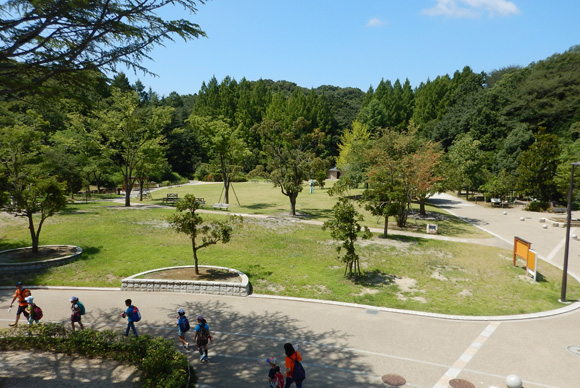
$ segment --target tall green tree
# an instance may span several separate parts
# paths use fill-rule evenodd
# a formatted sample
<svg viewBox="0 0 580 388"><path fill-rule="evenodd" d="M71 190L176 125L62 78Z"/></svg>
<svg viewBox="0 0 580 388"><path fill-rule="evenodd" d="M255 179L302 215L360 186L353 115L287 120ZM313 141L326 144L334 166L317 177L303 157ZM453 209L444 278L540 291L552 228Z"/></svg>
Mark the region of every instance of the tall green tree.
<svg viewBox="0 0 580 388"><path fill-rule="evenodd" d="M367 226L363 228L360 223L364 219L357 211L352 201L342 196L333 207L333 217L329 220L324 222L322 229L324 230L329 229L334 240L339 243L336 248L339 255L338 259L345 263L345 269L344 276L348 272L349 276L357 276L361 275L360 264L360 257L356 251L356 242L359 238L364 240L372 238L372 234Z"/></svg>
<svg viewBox="0 0 580 388"><path fill-rule="evenodd" d="M417 128L412 126L406 131L399 132L395 130L386 129L381 132L381 136L374 141L371 148L365 155L369 163L367 178L371 192L364 197L370 201L368 208L376 214L380 212L385 216L395 215L399 227L406 227L407 217L407 210L411 201L416 195L418 191L418 176L422 176L416 166L420 154L424 151L417 135ZM387 225L387 220L385 220L385 232Z"/></svg>
<svg viewBox="0 0 580 388"><path fill-rule="evenodd" d="M323 134L316 130L312 132L308 131L309 123L303 118L298 118L290 127L284 127L280 122L265 120L260 126L264 150L268 161L268 169L270 173L270 177L275 187L279 187L282 194L288 197L290 202L290 215L296 215L296 201L299 194L303 189L305 181L310 178L311 164L315 157L315 151L319 146Z"/></svg>
<svg viewBox="0 0 580 388"><path fill-rule="evenodd" d="M352 122L352 129L346 129L340 139L339 150L339 154L336 164L341 173L341 180L338 184L346 185L350 187L357 187L365 180L365 173L369 163L365 157L366 150L370 147L370 131L368 126L358 121Z"/></svg>
<svg viewBox="0 0 580 388"><path fill-rule="evenodd" d="M148 157L153 157L158 160L158 153L152 151L158 148L165 141L161 133L164 126L169 125L171 118L172 107L154 107L140 108L139 103L139 96L135 91L124 93L114 89L112 96L108 102L108 106L94 112L94 116L88 119L85 128L99 146L102 152L110 158L122 176L125 190L125 206L130 206L130 197L133 186L137 179L136 175Z"/></svg>
<svg viewBox="0 0 580 388"><path fill-rule="evenodd" d="M558 189L555 181L561 148L559 142L558 138L555 134L546 133L545 128L541 128L539 132L535 135L535 141L528 150L523 151L520 155L519 160L519 165L517 170L518 178L518 186L520 190L543 201L547 201L557 199L558 195Z"/></svg>
<svg viewBox="0 0 580 388"><path fill-rule="evenodd" d="M38 253L40 235L45 221L66 206L66 201L62 184L55 177L50 175L49 169L44 165L44 152L47 148L42 138L42 134L39 130L45 123L42 117L35 112L30 110L22 114L12 112L2 103L3 122L0 126L0 174L2 186L0 192L7 192L11 198L0 202L3 211L26 218L31 239L33 252Z"/></svg>
<svg viewBox="0 0 580 388"><path fill-rule="evenodd" d="M480 148L480 142L474 139L468 134L461 134L453 143L445 156L442 170L445 171L445 176L447 188L460 191L465 189L467 198L470 192L477 190L484 182L485 171L485 154Z"/></svg>

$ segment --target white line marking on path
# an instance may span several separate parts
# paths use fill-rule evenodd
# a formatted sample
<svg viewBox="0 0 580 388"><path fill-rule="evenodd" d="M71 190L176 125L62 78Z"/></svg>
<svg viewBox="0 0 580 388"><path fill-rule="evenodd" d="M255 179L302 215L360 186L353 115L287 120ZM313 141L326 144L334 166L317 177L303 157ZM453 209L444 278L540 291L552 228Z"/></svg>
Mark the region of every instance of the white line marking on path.
<svg viewBox="0 0 580 388"><path fill-rule="evenodd" d="M447 388L450 380L456 378L488 339L494 332L500 324L500 322L491 322L455 362L446 372L441 378L432 388Z"/></svg>

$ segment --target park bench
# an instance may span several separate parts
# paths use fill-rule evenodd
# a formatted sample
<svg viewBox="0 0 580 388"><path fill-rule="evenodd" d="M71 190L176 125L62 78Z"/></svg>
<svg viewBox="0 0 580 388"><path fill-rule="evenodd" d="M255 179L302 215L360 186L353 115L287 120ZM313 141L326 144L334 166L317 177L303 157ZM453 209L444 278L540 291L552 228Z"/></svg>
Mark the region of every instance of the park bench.
<svg viewBox="0 0 580 388"><path fill-rule="evenodd" d="M502 202L500 198L491 198L490 201L492 206L501 206Z"/></svg>
<svg viewBox="0 0 580 388"><path fill-rule="evenodd" d="M179 201L178 194L176 193L168 193L165 198L162 199L162 203L168 204L173 203L173 204Z"/></svg>
<svg viewBox="0 0 580 388"><path fill-rule="evenodd" d="M199 205L203 207L205 204L206 203L204 198L200 197L196 197L195 200Z"/></svg>
<svg viewBox="0 0 580 388"><path fill-rule="evenodd" d="M553 207L553 213L558 213L562 214L567 212L567 208L563 207Z"/></svg>
<svg viewBox="0 0 580 388"><path fill-rule="evenodd" d="M229 204L219 203L215 203L213 206L214 209L221 210L228 210L229 208Z"/></svg>

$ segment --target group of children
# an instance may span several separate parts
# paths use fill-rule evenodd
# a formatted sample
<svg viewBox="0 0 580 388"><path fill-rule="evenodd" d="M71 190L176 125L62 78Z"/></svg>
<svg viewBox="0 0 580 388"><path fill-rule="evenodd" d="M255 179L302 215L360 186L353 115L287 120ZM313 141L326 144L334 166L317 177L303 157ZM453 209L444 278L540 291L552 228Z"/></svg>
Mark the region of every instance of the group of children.
<svg viewBox="0 0 580 388"><path fill-rule="evenodd" d="M22 282L17 282L15 295L10 305L9 311L12 309L14 302L18 299L19 306L16 315L16 321L8 326L14 327L18 325L22 313L28 321L28 324L37 323L43 316L42 309L34 303L34 299L31 294L30 290L24 288ZM200 361L209 361L208 352L208 342L213 341L209 330L209 326L203 315L198 315L194 338L200 355ZM138 308L132 304L132 299L125 299L126 310L121 314L122 318L126 318L128 322L125 332L126 337L131 330L135 336L139 337L134 323L141 321L141 315ZM82 316L85 315L85 307L78 297L74 296L69 299L71 306L71 314L70 319L72 331L76 330L76 323L83 330ZM185 341L185 333L191 329L185 311L181 307L177 312L178 339L182 344L183 348L188 349L190 344Z"/></svg>
<svg viewBox="0 0 580 388"><path fill-rule="evenodd" d="M209 326L203 315L197 315L197 324L195 327L194 341L196 342L197 348L200 354L200 361L209 361L208 354L208 342L214 342L210 333ZM184 349L189 349L189 344L185 339L186 332L190 330L190 324L183 308L180 308L177 312L176 326L178 327L178 338Z"/></svg>

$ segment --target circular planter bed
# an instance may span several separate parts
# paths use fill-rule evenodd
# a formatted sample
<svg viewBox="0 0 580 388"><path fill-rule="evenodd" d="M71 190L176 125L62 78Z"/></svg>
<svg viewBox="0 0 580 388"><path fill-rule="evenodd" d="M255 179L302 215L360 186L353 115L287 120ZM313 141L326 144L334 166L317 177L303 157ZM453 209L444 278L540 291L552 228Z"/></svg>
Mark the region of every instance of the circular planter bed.
<svg viewBox="0 0 580 388"><path fill-rule="evenodd" d="M66 245L44 245L39 247L39 252L36 254L32 253L32 247L27 247L0 251L0 270L3 273L14 273L31 271L65 265L77 259L83 252L82 248L76 246Z"/></svg>
<svg viewBox="0 0 580 388"><path fill-rule="evenodd" d="M193 279L194 266L180 266L178 267L170 267L157 269L140 273L123 279L121 289L129 291L164 292L175 292L205 294L226 295L245 296L249 295L249 281L247 276L243 273L237 270L223 267L209 266L198 266L201 275Z"/></svg>

